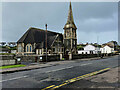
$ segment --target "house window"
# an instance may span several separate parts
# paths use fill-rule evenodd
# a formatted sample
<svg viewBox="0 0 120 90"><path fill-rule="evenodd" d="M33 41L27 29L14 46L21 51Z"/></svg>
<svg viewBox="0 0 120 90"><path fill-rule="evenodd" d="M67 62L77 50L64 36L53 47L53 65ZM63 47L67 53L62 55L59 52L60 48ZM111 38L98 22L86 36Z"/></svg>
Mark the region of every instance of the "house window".
<svg viewBox="0 0 120 90"><path fill-rule="evenodd" d="M90 54L93 54L93 51L90 51Z"/></svg>

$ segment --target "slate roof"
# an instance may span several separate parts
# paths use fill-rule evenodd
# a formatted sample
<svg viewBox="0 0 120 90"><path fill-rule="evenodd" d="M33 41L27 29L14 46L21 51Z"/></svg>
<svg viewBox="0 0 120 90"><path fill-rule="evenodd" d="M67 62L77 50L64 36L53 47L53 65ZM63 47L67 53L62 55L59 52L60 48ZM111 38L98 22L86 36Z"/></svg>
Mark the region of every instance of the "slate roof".
<svg viewBox="0 0 120 90"><path fill-rule="evenodd" d="M36 43L36 45L37 43L36 48L45 48L45 44L46 38L45 39L46 31L45 30L31 27L32 28L29 28L25 34L16 42L19 43L26 43L24 44L31 43L31 44ZM59 35L61 40L63 41L63 35L60 33L58 33L50 31L47 30L47 47L50 48L57 35Z"/></svg>

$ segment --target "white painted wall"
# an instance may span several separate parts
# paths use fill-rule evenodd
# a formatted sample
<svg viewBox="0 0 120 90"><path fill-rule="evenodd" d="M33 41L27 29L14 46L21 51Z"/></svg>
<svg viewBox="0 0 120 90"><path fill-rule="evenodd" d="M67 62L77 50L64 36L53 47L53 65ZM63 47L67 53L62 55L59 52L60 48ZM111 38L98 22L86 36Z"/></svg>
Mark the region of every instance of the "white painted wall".
<svg viewBox="0 0 120 90"><path fill-rule="evenodd" d="M17 50L10 50L12 51L10 52L15 54Z"/></svg>
<svg viewBox="0 0 120 90"><path fill-rule="evenodd" d="M78 53L79 54L98 54L98 51L96 50L79 50ZM93 53L91 53L91 52L92 52Z"/></svg>
<svg viewBox="0 0 120 90"><path fill-rule="evenodd" d="M103 53L110 53L114 52L114 48L112 48L106 45L107 46L105 46L102 48L100 48L102 54Z"/></svg>

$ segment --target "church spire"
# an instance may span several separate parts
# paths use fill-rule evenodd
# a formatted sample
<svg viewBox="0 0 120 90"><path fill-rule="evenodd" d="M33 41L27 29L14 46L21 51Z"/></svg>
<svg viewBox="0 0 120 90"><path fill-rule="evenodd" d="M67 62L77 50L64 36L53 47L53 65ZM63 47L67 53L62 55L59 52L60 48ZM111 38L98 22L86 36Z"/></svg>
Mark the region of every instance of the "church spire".
<svg viewBox="0 0 120 90"><path fill-rule="evenodd" d="M73 17L72 9L71 2L70 3L69 10L67 22L74 22Z"/></svg>
<svg viewBox="0 0 120 90"><path fill-rule="evenodd" d="M77 29L75 24L74 23L73 15L72 10L72 6L70 1L69 11L68 15L67 22L64 27L65 28L70 28L71 27Z"/></svg>

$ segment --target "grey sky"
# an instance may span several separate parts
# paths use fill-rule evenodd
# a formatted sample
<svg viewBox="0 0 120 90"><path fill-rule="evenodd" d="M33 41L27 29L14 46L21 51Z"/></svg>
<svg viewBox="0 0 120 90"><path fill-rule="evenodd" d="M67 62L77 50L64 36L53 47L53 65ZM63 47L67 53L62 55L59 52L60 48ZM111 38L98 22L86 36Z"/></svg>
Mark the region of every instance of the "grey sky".
<svg viewBox="0 0 120 90"><path fill-rule="evenodd" d="M40 3L34 2L36 3L30 2L9 2L4 2L2 5L2 34L3 36L2 41L17 41L30 27L34 27L44 29L47 22L48 26L48 30L63 33L63 28L67 20L69 6L69 2L55 2L57 3L49 2L38 2ZM110 41L110 40L114 40L118 41L118 3L112 2L72 2L73 15L75 23L78 29L77 30L78 43L87 43L85 42L93 43L97 42L97 35L99 38L99 43L104 43Z"/></svg>

